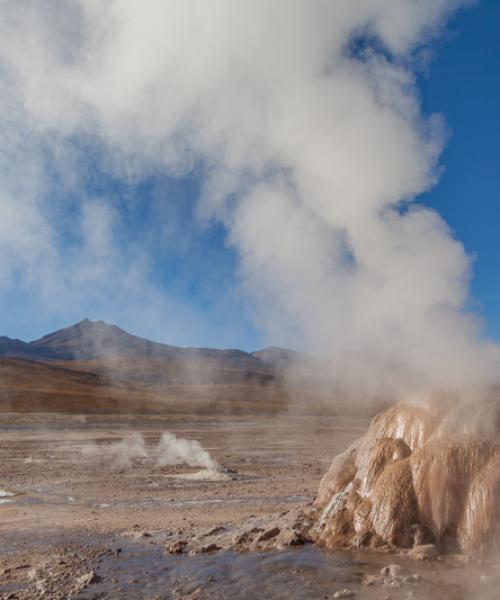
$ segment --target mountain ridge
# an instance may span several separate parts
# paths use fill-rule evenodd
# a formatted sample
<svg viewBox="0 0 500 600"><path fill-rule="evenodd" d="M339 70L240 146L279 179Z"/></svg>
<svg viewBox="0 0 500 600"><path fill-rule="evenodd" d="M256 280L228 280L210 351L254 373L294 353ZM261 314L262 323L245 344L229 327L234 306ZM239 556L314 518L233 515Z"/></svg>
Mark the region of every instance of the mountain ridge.
<svg viewBox="0 0 500 600"><path fill-rule="evenodd" d="M292 398L295 409L306 412L323 411L330 405L332 390L325 383L324 370L319 359L283 348L269 347L252 353L237 349L183 348L155 342L132 335L117 326L88 319L50 333L30 342L0 336L0 412L113 413L210 414L277 413L288 410Z"/></svg>
<svg viewBox="0 0 500 600"><path fill-rule="evenodd" d="M116 358L160 358L178 362L207 362L229 368L248 370L282 370L309 356L303 353L274 346L251 352L235 349L229 349L182 347L152 341L129 333L117 326L100 320L83 319L82 321L47 334L35 340L28 342L0 335L0 356L37 360L86 360Z"/></svg>

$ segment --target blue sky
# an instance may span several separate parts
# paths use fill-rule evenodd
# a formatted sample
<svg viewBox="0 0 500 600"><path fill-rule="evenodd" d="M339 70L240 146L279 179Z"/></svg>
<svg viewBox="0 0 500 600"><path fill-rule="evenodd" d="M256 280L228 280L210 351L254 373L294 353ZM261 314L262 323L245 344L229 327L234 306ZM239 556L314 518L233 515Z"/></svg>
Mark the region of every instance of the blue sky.
<svg viewBox="0 0 500 600"><path fill-rule="evenodd" d="M105 199L119 217L120 224L115 233L125 258L132 256L136 249L147 257L148 278L154 283L155 289L170 299L160 317L149 320L140 314L141 299L146 300L147 290L137 292L133 309L121 310L120 304L127 305L127 298L117 297L112 304L116 310L85 299L60 311L47 309L37 312L32 297L14 285L5 293L0 321L0 334L28 340L86 317L111 321L138 335L178 345L232 347L253 350L269 343L285 343L284 339L269 339L256 327L252 318L252 305L241 291L237 256L226 240L226 232L221 224L202 220L197 214L198 180L196 170L186 179L178 180L161 173L152 173L147 181L131 182L111 175L89 144L89 149L80 153L79 173L85 182L84 193L89 198ZM487 335L500 341L500 281L498 277L500 242L497 229L500 222L500 177L498 168L500 156L500 5L494 0L484 0L474 7L461 10L449 24L446 35L432 46L432 61L418 76L424 114L439 113L444 116L449 130L449 138L440 161L443 171L440 182L432 191L421 197L420 201L436 209L452 227L455 235L475 258L472 288L476 310L485 316ZM80 186L77 192L62 184L55 172L50 175L54 202L66 203L65 219L78 218ZM61 226L58 230L62 247L70 254L79 248L72 226ZM178 307L185 309L182 319L176 312Z"/></svg>
<svg viewBox="0 0 500 600"><path fill-rule="evenodd" d="M420 200L439 211L471 254L475 257L472 292L487 321L487 331L492 338L500 341L500 238L499 234L500 212L500 4L494 0L483 0L473 8L461 11L449 26L449 36L438 45L428 73L421 77L420 86L424 110L443 114L450 130L450 136L441 158L444 171L438 184L430 193L423 196Z"/></svg>

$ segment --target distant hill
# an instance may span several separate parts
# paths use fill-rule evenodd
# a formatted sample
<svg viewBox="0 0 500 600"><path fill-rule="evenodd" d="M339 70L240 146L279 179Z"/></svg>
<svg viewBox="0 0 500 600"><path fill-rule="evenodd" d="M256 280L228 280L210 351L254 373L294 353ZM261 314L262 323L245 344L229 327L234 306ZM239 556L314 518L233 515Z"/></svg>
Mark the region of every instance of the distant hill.
<svg viewBox="0 0 500 600"><path fill-rule="evenodd" d="M253 354L235 349L183 348L155 342L131 334L116 326L100 321L84 320L76 324L48 334L37 340L28 343L20 340L0 337L0 356L28 358L46 360L89 360L119 358L151 358L166 359L178 362L207 362L215 366L244 370L269 369L269 364L259 358L258 353Z"/></svg>
<svg viewBox="0 0 500 600"><path fill-rule="evenodd" d="M0 412L85 413L149 413L198 415L272 413L282 412L288 405L288 392L276 383L239 376L240 370L233 373L232 379L208 384L195 382L169 383L169 365L151 365L156 359L144 359L137 365L125 364L131 359L118 359L127 362L117 366L107 364L110 359L98 361L35 361L24 358L0 357ZM150 371L141 371L149 365Z"/></svg>
<svg viewBox="0 0 500 600"><path fill-rule="evenodd" d="M302 366L318 362L306 353L295 351L280 347L276 347L272 346L252 353L252 355L274 370L277 371L282 371L300 365Z"/></svg>
<svg viewBox="0 0 500 600"><path fill-rule="evenodd" d="M0 356L16 357L21 358L45 358L42 351L36 348L32 347L26 342L16 339L12 339L4 336L0 336Z"/></svg>
<svg viewBox="0 0 500 600"><path fill-rule="evenodd" d="M32 342L26 342L5 337L0 338L0 357L44 362L76 371L96 374L106 382L145 385L220 385L233 384L256 385L283 384L285 377L290 384L293 377L293 385L309 385L309 375L316 380L323 375L320 361L306 354L279 347L270 347L250 353L236 349L184 348L151 341L131 334L115 325L85 319L80 322L48 334Z"/></svg>
<svg viewBox="0 0 500 600"><path fill-rule="evenodd" d="M102 321L93 321L86 319L77 324L58 330L28 344L29 348L39 352L44 356L48 356L53 359L64 360L84 360L117 357L132 357L136 356L147 357L154 356L166 358L173 358L179 349L175 347L157 343L138 337L128 333L117 326L108 324Z"/></svg>
<svg viewBox="0 0 500 600"><path fill-rule="evenodd" d="M146 412L196 414L213 414L274 413L293 410L313 414L328 413L341 407L339 399L332 403L334 392L328 377L327 363L310 355L278 347L270 347L250 353L235 349L185 348L159 343L135 336L114 325L86 319L78 323L46 335L32 342L0 337L0 412L16 411L89 413L100 412ZM344 411L356 408L344 403Z"/></svg>

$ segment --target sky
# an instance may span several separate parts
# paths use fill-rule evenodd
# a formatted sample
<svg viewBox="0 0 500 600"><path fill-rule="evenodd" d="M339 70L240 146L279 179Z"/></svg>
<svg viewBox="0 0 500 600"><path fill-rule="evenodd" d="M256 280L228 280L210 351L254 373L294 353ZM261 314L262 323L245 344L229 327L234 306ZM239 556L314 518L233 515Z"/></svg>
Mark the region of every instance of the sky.
<svg viewBox="0 0 500 600"><path fill-rule="evenodd" d="M4 276L0 334L27 340L87 318L115 323L134 334L181 346L232 347L251 351L266 345L284 345L302 349L303 339L291 332L290 321L275 327L281 314L267 309L275 294L283 293L272 286L263 303L256 278L256 259L255 245L272 249L272 233L256 228L250 251L245 226L229 210L219 219L217 209L207 210L198 198L206 193L204 167L210 155L186 168L170 160L166 169L152 160L145 167L136 153L124 171L109 158L92 132L76 128L74 133L64 134L64 143L48 134L41 135L30 170L11 169L18 195L31 195L27 182L40 179L45 201L39 213L52 223L59 255L51 256L53 241L37 240L37 223L25 231L30 240L27 260ZM464 303L484 318L485 336L500 342L500 285L498 275L500 240L497 231L500 220L499 130L500 70L500 7L495 0L485 0L458 10L438 37L425 47L420 66L413 66L423 119L438 112L444 120L445 142L439 160L439 179L432 187L426 183L412 185L417 202L435 209L451 227L452 237L461 241L472 262L471 294ZM7 251L24 255L26 242L16 248L18 235L9 228L6 218L0 236L16 238ZM20 137L15 120L3 134ZM309 305L306 329L321 329L321 322L312 324ZM288 268L305 269L299 260L294 268L292 253ZM303 301L298 294L289 314ZM387 36L399 53L398 39ZM44 284L31 285L32 280L44 278ZM275 244L286 244L286 239L276 237ZM41 262L32 255L46 252ZM65 122L59 128L73 128ZM317 348L324 350L322 339Z"/></svg>
<svg viewBox="0 0 500 600"><path fill-rule="evenodd" d="M449 137L441 158L443 173L437 186L429 193L422 196L421 200L437 209L451 226L469 253L474 256L472 288L473 295L485 318L488 334L496 340L500 340L500 237L498 233L500 216L500 4L492 0L483 0L474 7L461 11L449 26L449 34L438 45L428 71L419 81L424 109L429 112L439 112L445 117L449 130Z"/></svg>

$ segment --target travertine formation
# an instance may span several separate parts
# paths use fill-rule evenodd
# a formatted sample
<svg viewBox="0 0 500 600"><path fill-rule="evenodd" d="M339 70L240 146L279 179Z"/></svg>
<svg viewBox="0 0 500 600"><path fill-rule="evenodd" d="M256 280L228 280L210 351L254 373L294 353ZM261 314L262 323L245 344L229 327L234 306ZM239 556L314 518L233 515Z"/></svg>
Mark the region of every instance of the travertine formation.
<svg viewBox="0 0 500 600"><path fill-rule="evenodd" d="M327 547L366 546L375 547L386 544L406 548L432 543L444 550L461 551L465 553L481 552L500 542L500 439L495 402L481 403L481 411L474 403L467 407L441 398L425 405L399 404L374 418L365 436L335 458L321 482L316 502L317 518L313 538Z"/></svg>

